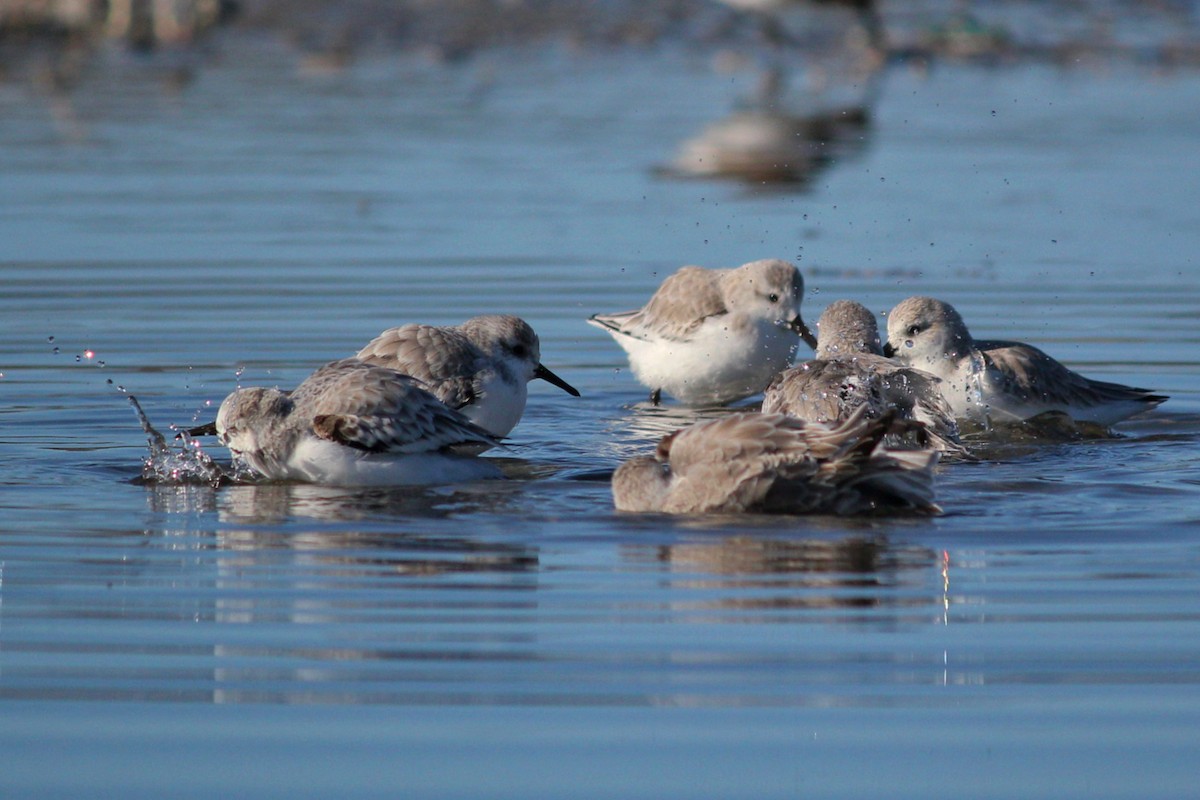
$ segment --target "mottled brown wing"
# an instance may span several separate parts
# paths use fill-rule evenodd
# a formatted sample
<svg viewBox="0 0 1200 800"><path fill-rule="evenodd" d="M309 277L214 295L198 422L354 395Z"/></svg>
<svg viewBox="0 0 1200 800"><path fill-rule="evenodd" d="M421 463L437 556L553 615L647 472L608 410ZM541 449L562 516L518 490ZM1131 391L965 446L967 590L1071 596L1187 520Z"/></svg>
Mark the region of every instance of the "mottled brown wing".
<svg viewBox="0 0 1200 800"><path fill-rule="evenodd" d="M452 408L459 409L473 402L477 397L475 378L478 362L483 356L476 346L457 330L427 325L409 324L384 331L361 350L356 357L362 361L393 369L417 379L441 401Z"/></svg>
<svg viewBox="0 0 1200 800"><path fill-rule="evenodd" d="M667 278L643 308L637 311L593 315L591 321L611 330L640 339L688 341L705 319L711 316L728 313L717 282L723 271L686 265Z"/></svg>
<svg viewBox="0 0 1200 800"><path fill-rule="evenodd" d="M419 382L394 370L350 358L323 366L291 394L295 409L293 414L312 421L313 429L318 436L358 449L373 452L412 453L436 451L458 444L476 443L494 446L498 440L424 390Z"/></svg>
<svg viewBox="0 0 1200 800"><path fill-rule="evenodd" d="M782 415L745 412L731 415L682 430L661 445L659 457L669 457L672 470L680 484L675 491L705 498L704 504L692 499L707 510L738 511L760 508L774 486L781 481L799 487L817 471L822 460L832 457L843 449L849 437L857 436L863 421L862 412L856 413L842 431Z"/></svg>
<svg viewBox="0 0 1200 800"><path fill-rule="evenodd" d="M887 407L884 400L884 378L874 370L866 368L855 359L813 360L793 367L780 374L765 391L762 409L764 413L782 413L808 421L835 422L848 418L859 406L867 406L869 416L879 417Z"/></svg>
<svg viewBox="0 0 1200 800"><path fill-rule="evenodd" d="M925 430L916 432L915 440L923 447L932 446L946 455L958 458L969 458L971 454L962 446L958 425L950 405L941 392L942 379L917 368L900 366L884 358L889 365L884 375L884 398L889 407L898 409L904 418L921 422Z"/></svg>
<svg viewBox="0 0 1200 800"><path fill-rule="evenodd" d="M1148 390L1108 382L1092 380L1073 371L1034 346L1016 342L991 341L975 343L985 363L989 380L995 389L1030 402L1048 403L1066 406L1096 406L1107 402L1132 401L1150 398Z"/></svg>

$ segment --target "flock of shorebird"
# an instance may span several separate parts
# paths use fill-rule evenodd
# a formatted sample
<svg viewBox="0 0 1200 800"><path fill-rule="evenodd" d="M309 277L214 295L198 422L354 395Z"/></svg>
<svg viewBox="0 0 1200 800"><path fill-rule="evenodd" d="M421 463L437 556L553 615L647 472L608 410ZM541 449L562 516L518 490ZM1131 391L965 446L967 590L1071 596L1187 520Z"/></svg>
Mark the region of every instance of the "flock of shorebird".
<svg viewBox="0 0 1200 800"><path fill-rule="evenodd" d="M608 332L627 354L633 373L659 404L664 394L687 406L724 405L763 393L762 411L737 411L672 432L659 442L654 454L630 459L614 472L611 489L618 510L671 513L935 511L932 473L940 458L971 459L959 429L985 429L1047 416L1105 427L1162 403L1167 398L1142 389L1082 377L1030 344L974 340L954 307L929 297L908 297L887 314L886 340L881 337L874 314L859 303L840 299L823 310L814 336L799 314L804 280L794 264L769 258L728 270L685 266L667 278L642 309L595 315L587 321ZM500 443L518 423L526 406L528 382L539 377L578 397L578 391L541 364L539 339L526 321L514 316L488 314L451 328L413 324L387 330L352 357L323 365L291 392L273 388L239 388L222 401L215 424L192 429L194 436L214 432L239 465L264 478L344 485L397 485L447 482L502 476L492 461L477 456ZM801 340L815 349L814 358L791 366Z"/></svg>

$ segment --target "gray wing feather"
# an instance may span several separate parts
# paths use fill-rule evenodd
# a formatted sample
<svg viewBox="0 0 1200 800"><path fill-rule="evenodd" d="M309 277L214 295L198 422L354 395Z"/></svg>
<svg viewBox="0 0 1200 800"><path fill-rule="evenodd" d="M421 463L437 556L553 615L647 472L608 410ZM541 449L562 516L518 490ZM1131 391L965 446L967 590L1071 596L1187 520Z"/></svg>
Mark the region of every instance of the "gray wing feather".
<svg viewBox="0 0 1200 800"><path fill-rule="evenodd" d="M707 317L729 313L717 282L723 270L712 270L694 266L685 266L666 278L648 303L641 310L608 314L596 314L588 320L613 332L641 339L666 339L676 341L688 341Z"/></svg>
<svg viewBox="0 0 1200 800"><path fill-rule="evenodd" d="M984 361L990 381L997 390L1031 403L1049 403L1067 406L1094 406L1110 402L1131 401L1143 401L1150 407L1165 399L1144 389L1090 379L1075 372L1034 346L1017 342L992 341L975 343Z"/></svg>
<svg viewBox="0 0 1200 800"><path fill-rule="evenodd" d="M835 422L845 419L860 406L867 406L869 416L879 417L886 409L884 394L886 381L876 372L852 359L842 360L813 360L788 369L779 375L765 391L762 409L764 413L782 413L810 421Z"/></svg>
<svg viewBox="0 0 1200 800"><path fill-rule="evenodd" d="M671 504L692 510L734 512L762 508L780 486L786 486L790 510L797 511L820 507L825 493L820 486L812 483L824 459L835 457L846 444L847 436L858 435L863 419L860 413L843 430L834 431L824 426L812 426L802 420L780 414L741 413L686 428L660 443L658 457L669 462L678 482L672 492Z"/></svg>
<svg viewBox="0 0 1200 800"><path fill-rule="evenodd" d="M473 343L457 330L428 325L410 324L386 330L360 350L356 357L365 362L393 369L417 379L441 401L452 408L459 409L475 401L478 396L476 377L483 355Z"/></svg>
<svg viewBox="0 0 1200 800"><path fill-rule="evenodd" d="M496 445L498 440L423 389L420 381L391 369L352 359L345 359L323 366L292 393L296 417L310 421L316 435L344 445L371 452L412 453L435 451L460 444L473 443Z"/></svg>
<svg viewBox="0 0 1200 800"><path fill-rule="evenodd" d="M966 458L968 454L961 444L958 428L951 409L938 387L942 379L921 370L903 366L889 359L873 354L858 354L844 359L815 360L790 368L779 375L765 393L762 409L765 413L783 413L812 421L834 423L846 420L861 408L868 419L877 419L894 410L901 420L914 420L923 424L908 427L906 436L891 435L888 442L895 446L906 446L933 447L955 457Z"/></svg>

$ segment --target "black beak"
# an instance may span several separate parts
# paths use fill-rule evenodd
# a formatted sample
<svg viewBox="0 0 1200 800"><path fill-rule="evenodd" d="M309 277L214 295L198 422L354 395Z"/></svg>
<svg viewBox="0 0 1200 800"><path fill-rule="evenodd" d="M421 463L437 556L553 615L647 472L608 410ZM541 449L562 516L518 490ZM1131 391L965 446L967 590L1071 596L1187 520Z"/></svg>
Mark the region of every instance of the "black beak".
<svg viewBox="0 0 1200 800"><path fill-rule="evenodd" d="M533 377L542 379L560 388L575 397L581 397L580 392L543 365L539 363L535 369Z"/></svg>
<svg viewBox="0 0 1200 800"><path fill-rule="evenodd" d="M895 348L889 343L883 344L883 355L888 358L894 357L896 352Z"/></svg>
<svg viewBox="0 0 1200 800"><path fill-rule="evenodd" d="M190 437L213 436L218 435L215 421L198 426L183 431Z"/></svg>
<svg viewBox="0 0 1200 800"><path fill-rule="evenodd" d="M797 315L787 326L799 335L804 341L808 345L815 350L818 344L817 339L804 322L798 313Z"/></svg>

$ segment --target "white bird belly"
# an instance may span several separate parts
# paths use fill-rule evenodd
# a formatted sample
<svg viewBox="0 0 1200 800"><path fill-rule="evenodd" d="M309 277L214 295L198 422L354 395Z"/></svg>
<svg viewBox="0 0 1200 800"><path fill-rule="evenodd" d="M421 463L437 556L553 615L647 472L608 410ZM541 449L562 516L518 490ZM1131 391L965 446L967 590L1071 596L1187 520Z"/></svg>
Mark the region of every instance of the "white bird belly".
<svg viewBox="0 0 1200 800"><path fill-rule="evenodd" d="M622 343L629 355L631 367L638 380L651 389L660 389L685 404L694 405L727 403L753 395L764 390L774 376L791 365L799 339L787 331L770 323L733 327L718 321L711 320L703 325L692 340L681 342L667 340L647 341L623 337Z"/></svg>
<svg viewBox="0 0 1200 800"><path fill-rule="evenodd" d="M506 381L501 375L493 373L482 381L479 390L480 394L476 401L458 410L475 424L498 437L504 438L514 429L521 419L527 403L528 385L520 380Z"/></svg>
<svg viewBox="0 0 1200 800"><path fill-rule="evenodd" d="M365 452L315 437L306 437L296 445L287 462L288 479L334 486L375 486L426 485L503 477L498 467L485 459L434 452L403 455Z"/></svg>

